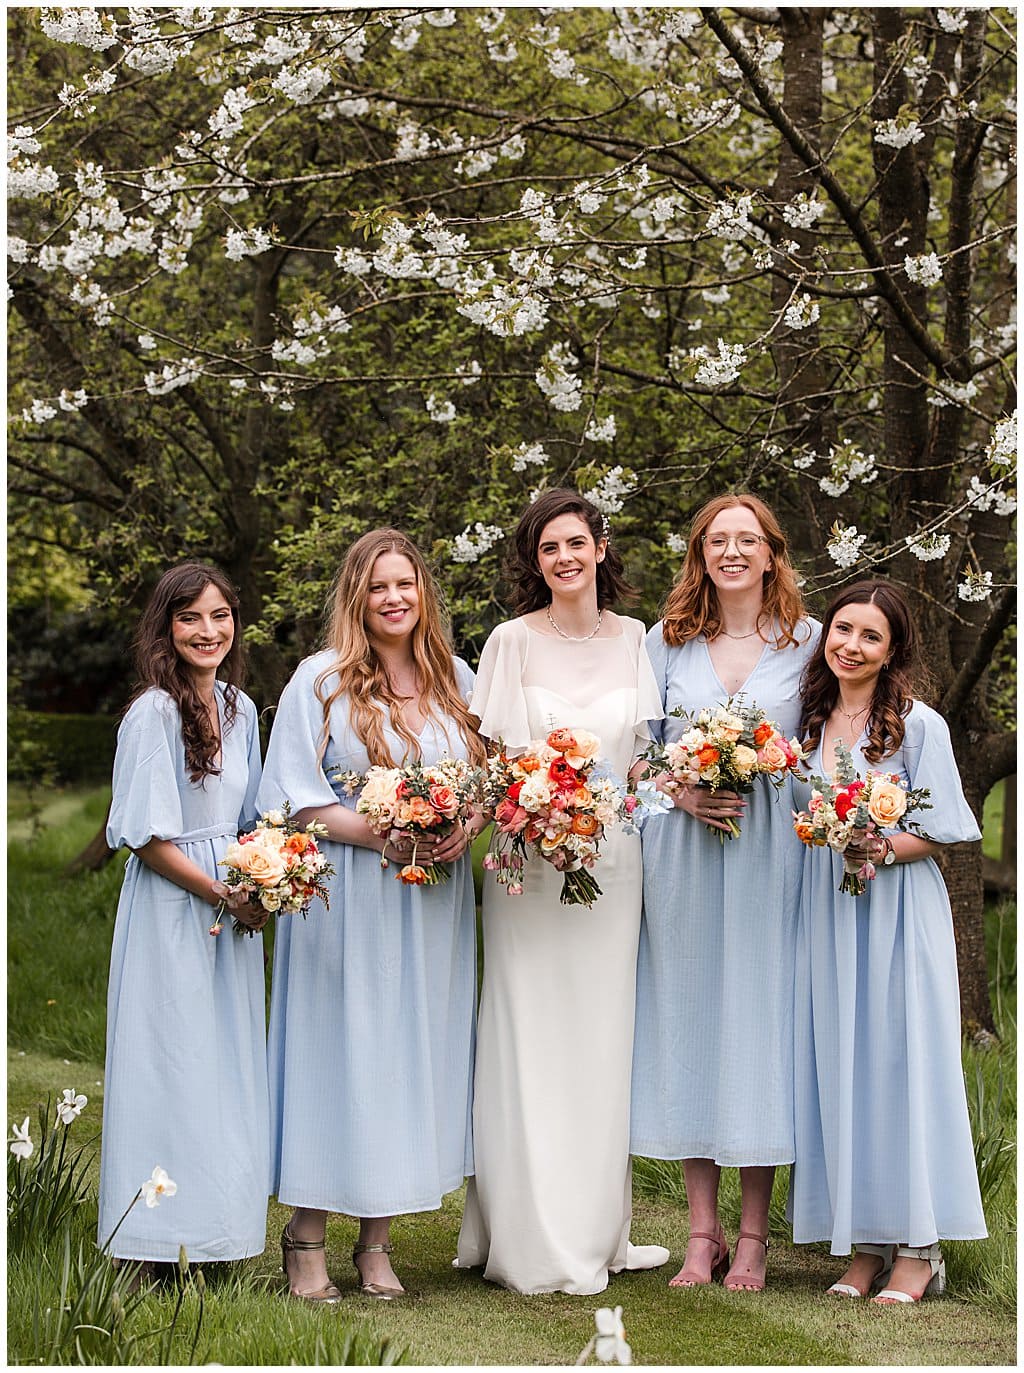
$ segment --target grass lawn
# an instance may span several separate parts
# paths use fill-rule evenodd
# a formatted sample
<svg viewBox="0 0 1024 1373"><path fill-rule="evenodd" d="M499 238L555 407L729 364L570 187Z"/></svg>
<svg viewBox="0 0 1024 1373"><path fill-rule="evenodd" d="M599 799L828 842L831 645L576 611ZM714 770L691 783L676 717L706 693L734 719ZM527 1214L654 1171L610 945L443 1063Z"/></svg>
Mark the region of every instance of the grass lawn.
<svg viewBox="0 0 1024 1373"><path fill-rule="evenodd" d="M571 1365L593 1332L593 1312L599 1305L621 1305L635 1361L642 1365L933 1365L1012 1364L1015 1360L1014 1179L1012 1165L987 1203L992 1240L983 1245L948 1245L952 1295L911 1310L824 1298L822 1292L844 1265L819 1246L792 1247L780 1214L785 1179L777 1180L769 1287L762 1295L730 1295L721 1288L670 1291L665 1279L680 1263L688 1230L676 1169L643 1161L636 1166L633 1234L636 1240L669 1245L674 1266L660 1272L620 1275L600 1297L517 1296L452 1267L463 1194L449 1196L440 1212L398 1218L393 1227L398 1272L416 1297L404 1304L372 1304L358 1295L350 1255L357 1222L333 1217L328 1228L328 1267L347 1297L341 1307L317 1312L286 1300L277 1239L288 1213L274 1201L269 1206L267 1249L261 1257L223 1270L207 1267L202 1323L191 1362L230 1364L376 1363L382 1358L422 1365ZM35 1118L36 1103L73 1085L90 1103L72 1129L75 1142L97 1141L102 1103L103 997L120 865L67 882L52 875L88 838L103 816L104 793L64 792L44 814L45 829L10 849L8 1119ZM1015 987L1014 922L1011 908L990 920L992 966L1001 970L997 1008L1004 1044L986 1053L967 1049L968 1089L977 1098L973 1073L985 1086L974 1113L993 1136L995 1152L1012 1144L1015 1103ZM39 1362L43 1348L36 1325L57 1294L56 1255L12 1257L8 1270L8 1358L11 1363ZM172 1340L159 1336L174 1315L174 1293L154 1289L124 1320L140 1337L127 1363L188 1362L199 1307L195 1292L188 1293ZM94 1159L88 1197L72 1217L72 1237L88 1247L96 1222ZM727 1172L723 1196L727 1233L737 1230L735 1177ZM101 1362L94 1358L61 1357L62 1362Z"/></svg>

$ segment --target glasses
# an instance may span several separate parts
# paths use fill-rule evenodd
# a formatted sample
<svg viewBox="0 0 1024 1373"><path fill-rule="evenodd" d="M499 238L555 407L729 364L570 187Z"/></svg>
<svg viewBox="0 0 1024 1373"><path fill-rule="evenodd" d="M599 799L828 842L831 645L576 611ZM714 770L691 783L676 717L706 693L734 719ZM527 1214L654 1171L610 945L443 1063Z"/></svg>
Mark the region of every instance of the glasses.
<svg viewBox="0 0 1024 1373"><path fill-rule="evenodd" d="M733 542L739 552L748 555L755 553L760 543L767 542L765 536L749 533L742 533L737 536L726 536L719 534L702 536L702 541L706 549L713 553L723 553L729 546Z"/></svg>

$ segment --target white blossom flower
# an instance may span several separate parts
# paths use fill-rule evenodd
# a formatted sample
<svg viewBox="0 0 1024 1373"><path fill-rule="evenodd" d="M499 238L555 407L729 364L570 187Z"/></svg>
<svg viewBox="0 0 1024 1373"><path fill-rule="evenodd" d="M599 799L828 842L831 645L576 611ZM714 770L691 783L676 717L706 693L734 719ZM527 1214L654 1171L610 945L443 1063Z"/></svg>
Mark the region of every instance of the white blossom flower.
<svg viewBox="0 0 1024 1373"><path fill-rule="evenodd" d="M9 163L19 156L25 156L30 157L40 151L42 145L34 136L34 131L31 125L17 125L12 134L7 135L7 162Z"/></svg>
<svg viewBox="0 0 1024 1373"><path fill-rule="evenodd" d="M528 465L542 465L549 460L549 455L538 441L531 444L523 441L513 455L512 470L518 472L526 470Z"/></svg>
<svg viewBox="0 0 1024 1373"><path fill-rule="evenodd" d="M242 131L244 127L244 114L258 103L250 94L247 88L242 86L226 90L222 96L220 106L208 119L208 126L219 139L225 140Z"/></svg>
<svg viewBox="0 0 1024 1373"><path fill-rule="evenodd" d="M24 163L19 161L16 165L10 166L7 173L7 191L9 198L17 198L32 199L45 194L51 194L59 188L59 176L51 165L43 166L38 163Z"/></svg>
<svg viewBox="0 0 1024 1373"><path fill-rule="evenodd" d="M141 1192L147 1207L152 1208L157 1207L160 1198L173 1196L177 1190L177 1184L171 1179L163 1168L158 1165L153 1170L151 1177L141 1184Z"/></svg>
<svg viewBox="0 0 1024 1373"><path fill-rule="evenodd" d="M907 536L905 540L909 550L915 558L923 562L940 560L946 556L951 545L951 536L934 531L927 533L919 533Z"/></svg>
<svg viewBox="0 0 1024 1373"><path fill-rule="evenodd" d="M72 43L88 47L97 51L103 50L118 42L112 15L101 16L93 7L62 8L58 7L45 7L41 9L40 25L46 35L55 42Z"/></svg>
<svg viewBox="0 0 1024 1373"><path fill-rule="evenodd" d="M488 296L470 295L460 300L455 307L458 312L498 336L519 336L542 329L547 321L548 301L532 291L530 282L523 281L510 285L503 282L493 282Z"/></svg>
<svg viewBox="0 0 1024 1373"><path fill-rule="evenodd" d="M975 474L970 481L970 485L966 494L966 501L968 505L981 511L986 511L994 508L996 513L1002 516L1012 514L1016 509L1016 500L1012 493L1004 492L1001 487L1001 481L985 486Z"/></svg>
<svg viewBox="0 0 1024 1373"><path fill-rule="evenodd" d="M526 149L526 144L522 134L516 133L508 138L501 146L499 150L499 156L509 160L519 160L524 156Z"/></svg>
<svg viewBox="0 0 1024 1373"><path fill-rule="evenodd" d="M667 16L661 23L661 34L667 41L676 40L685 40L693 34L701 22L699 10L694 8L688 10L676 9L666 12Z"/></svg>
<svg viewBox="0 0 1024 1373"><path fill-rule="evenodd" d="M280 91L296 105L306 105L312 103L331 82L332 78L328 69L314 65L308 65L293 70L282 66L272 84L273 88Z"/></svg>
<svg viewBox="0 0 1024 1373"><path fill-rule="evenodd" d="M393 154L400 160L411 160L425 156L433 146L433 138L416 120L410 118L402 121L396 128L397 140Z"/></svg>
<svg viewBox="0 0 1024 1373"><path fill-rule="evenodd" d="M504 8L491 6L475 12L476 23L481 30L486 33L494 32L504 21L506 12Z"/></svg>
<svg viewBox="0 0 1024 1373"><path fill-rule="evenodd" d="M901 149L909 145L915 144L923 139L924 134L917 122L912 120L901 123L894 118L882 121L874 121L874 140L878 143L897 149Z"/></svg>
<svg viewBox="0 0 1024 1373"><path fill-rule="evenodd" d="M584 214L591 214L599 210L606 200L606 196L592 187L589 182L585 181L578 184L573 190L573 194L578 210Z"/></svg>
<svg viewBox="0 0 1024 1373"><path fill-rule="evenodd" d="M456 408L451 401L438 401L433 392L428 395L425 405L427 412L434 422L444 424L450 423L456 417Z"/></svg>
<svg viewBox="0 0 1024 1373"><path fill-rule="evenodd" d="M66 388L61 391L58 401L60 409L69 412L76 412L85 406L88 402L87 392L83 389L78 389L73 392Z"/></svg>
<svg viewBox="0 0 1024 1373"><path fill-rule="evenodd" d="M426 10L423 16L426 22L437 28L445 28L453 26L456 22L457 15L454 9L445 8L437 10Z"/></svg>
<svg viewBox="0 0 1024 1373"><path fill-rule="evenodd" d="M187 43L173 45L167 42L159 41L130 47L125 51L123 60L126 65L146 76L164 74L173 70L179 58L185 56L193 45L191 41Z"/></svg>
<svg viewBox="0 0 1024 1373"><path fill-rule="evenodd" d="M717 341L717 353L713 353L705 345L688 351L687 357L699 362L694 379L699 383L714 387L727 385L736 380L739 376L746 359L746 351L742 345L729 345L720 337Z"/></svg>
<svg viewBox="0 0 1024 1373"><path fill-rule="evenodd" d="M754 226L749 217L753 199L753 195L742 195L734 199L721 201L714 208L708 218L707 231L720 237L735 240L741 240L754 231Z"/></svg>
<svg viewBox="0 0 1024 1373"><path fill-rule="evenodd" d="M938 408L944 408L951 405L956 406L964 405L974 398L978 392L978 384L971 380L964 383L957 383L950 381L943 381L927 398L927 403Z"/></svg>
<svg viewBox="0 0 1024 1373"><path fill-rule="evenodd" d="M457 175L462 175L471 178L484 174L492 168L497 160L497 155L489 150L484 148L471 149L459 160L454 169Z"/></svg>
<svg viewBox="0 0 1024 1373"><path fill-rule="evenodd" d="M239 261L248 256L258 255L268 250L273 244L268 232L260 228L249 230L230 229L226 235L225 257L231 261Z"/></svg>
<svg viewBox="0 0 1024 1373"><path fill-rule="evenodd" d="M145 333L137 336L137 341L139 348L145 351L150 351L156 349L157 345L156 339L150 334Z"/></svg>
<svg viewBox="0 0 1024 1373"><path fill-rule="evenodd" d="M16 1122L12 1122L12 1133L14 1137L9 1144L10 1151L20 1162L31 1156L34 1146L29 1134L29 1116L25 1116L20 1128Z"/></svg>
<svg viewBox="0 0 1024 1373"><path fill-rule="evenodd" d="M23 409L21 416L22 422L38 424L44 423L56 415L57 411L54 407L39 399L34 399L29 407Z"/></svg>
<svg viewBox="0 0 1024 1373"><path fill-rule="evenodd" d="M792 467L799 471L809 469L814 463L818 455L814 451L803 453L798 453L792 457L791 462Z"/></svg>
<svg viewBox="0 0 1024 1373"><path fill-rule="evenodd" d="M830 530L830 538L825 549L838 567L845 568L851 566L859 560L861 547L867 538L867 534L859 534L856 525L844 527L837 520Z"/></svg>
<svg viewBox="0 0 1024 1373"><path fill-rule="evenodd" d="M930 253L904 257L904 267L907 277L912 281L927 286L931 286L942 280L942 266L936 253Z"/></svg>
<svg viewBox="0 0 1024 1373"><path fill-rule="evenodd" d="M680 556L686 553L688 545L688 541L686 536L675 532L667 534L666 543L670 551L674 554Z"/></svg>
<svg viewBox="0 0 1024 1373"><path fill-rule="evenodd" d="M990 571L983 572L967 569L965 573L965 580L958 584L957 590L958 598L967 602L983 602L991 597L992 587L992 575Z"/></svg>
<svg viewBox="0 0 1024 1373"><path fill-rule="evenodd" d="M348 274L358 277L366 276L372 269L372 261L361 250L339 246L335 252L334 261L336 265Z"/></svg>
<svg viewBox="0 0 1024 1373"><path fill-rule="evenodd" d="M88 1103L88 1098L82 1094L76 1094L72 1087L71 1089L64 1089L61 1100L57 1103L56 1112L58 1118L65 1126L69 1125L77 1118Z"/></svg>
<svg viewBox="0 0 1024 1373"><path fill-rule="evenodd" d="M592 418L585 431L585 438L595 442L611 442L616 436L616 420L614 414L610 414L603 419Z"/></svg>
<svg viewBox="0 0 1024 1373"><path fill-rule="evenodd" d="M549 71L557 79L571 79L578 85L589 84L589 78L577 70L575 58L566 50L556 46L549 52L545 54Z"/></svg>
<svg viewBox="0 0 1024 1373"><path fill-rule="evenodd" d="M548 398L549 403L554 409L564 412L571 412L579 408L582 400L582 384L577 374L570 370L578 364L578 360L566 344L556 343L545 354L541 366L535 371L535 381L539 388Z"/></svg>
<svg viewBox="0 0 1024 1373"><path fill-rule="evenodd" d="M147 373L144 378L144 383L148 393L155 396L164 395L175 389L192 383L202 375L202 366L198 359L185 358L176 364L166 363L161 373Z"/></svg>
<svg viewBox="0 0 1024 1373"><path fill-rule="evenodd" d="M504 46L492 40L487 40L487 50L489 58L493 62L503 64L510 63L516 60L518 56L518 51L515 41L511 38L506 38Z"/></svg>
<svg viewBox="0 0 1024 1373"><path fill-rule="evenodd" d="M827 213L827 204L808 197L805 193L801 192L794 199L782 207L781 215L786 224L793 228L810 229Z"/></svg>
<svg viewBox="0 0 1024 1373"><path fill-rule="evenodd" d="M484 524L478 520L473 526L467 525L463 532L452 540L451 555L452 561L462 563L472 563L477 561L499 541L504 538L504 532L500 527Z"/></svg>
<svg viewBox="0 0 1024 1373"><path fill-rule="evenodd" d="M9 235L7 239L7 255L13 262L23 263L29 260L29 245L26 240L16 235Z"/></svg>
<svg viewBox="0 0 1024 1373"><path fill-rule="evenodd" d="M614 1310L608 1307L596 1309L595 1316L596 1333L594 1348L594 1354L601 1362L608 1363L614 1362L620 1365L632 1365L632 1351L626 1340L625 1331L622 1319L622 1306L616 1306Z"/></svg>
<svg viewBox="0 0 1024 1373"><path fill-rule="evenodd" d="M417 44L421 35L420 18L418 14L413 13L403 16L398 22L398 31L392 35L390 41L392 46L403 52L411 51Z"/></svg>
<svg viewBox="0 0 1024 1373"><path fill-rule="evenodd" d="M967 11L963 8L950 9L946 8L937 8L936 13L936 19L940 27L947 33L958 33L963 32L967 24Z"/></svg>
<svg viewBox="0 0 1024 1373"><path fill-rule="evenodd" d="M1005 417L995 425L986 453L986 459L991 466L1010 469L1015 466L1017 454L1017 412L1015 411L1010 415Z"/></svg>
<svg viewBox="0 0 1024 1373"><path fill-rule="evenodd" d="M637 485L632 473L626 474L621 466L617 465L608 471L595 486L582 494L605 515L617 514L622 510L625 499L635 492Z"/></svg>
<svg viewBox="0 0 1024 1373"><path fill-rule="evenodd" d="M820 317L820 306L817 300L813 299L808 293L801 293L788 305L783 315L783 324L794 330L801 330L810 326L817 322Z"/></svg>

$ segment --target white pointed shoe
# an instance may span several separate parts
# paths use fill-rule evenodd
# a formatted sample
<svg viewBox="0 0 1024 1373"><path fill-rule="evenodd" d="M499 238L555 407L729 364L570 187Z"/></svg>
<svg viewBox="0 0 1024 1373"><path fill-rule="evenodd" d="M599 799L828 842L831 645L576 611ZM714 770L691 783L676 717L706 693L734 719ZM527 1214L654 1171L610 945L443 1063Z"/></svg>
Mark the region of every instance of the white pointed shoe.
<svg viewBox="0 0 1024 1373"><path fill-rule="evenodd" d="M885 1288L872 1299L874 1304L914 1304L926 1297L941 1295L945 1289L945 1266L939 1243L930 1246L920 1247L897 1246L896 1251L896 1258L906 1257L928 1262L930 1267L930 1277L923 1291L919 1297L895 1288Z"/></svg>
<svg viewBox="0 0 1024 1373"><path fill-rule="evenodd" d="M670 1256L670 1252L667 1248L657 1245L635 1245L627 1242L626 1253L626 1260L624 1266L609 1270L615 1273L626 1271L643 1271L655 1269L665 1264Z"/></svg>
<svg viewBox="0 0 1024 1373"><path fill-rule="evenodd" d="M858 1243L855 1247L855 1254L866 1253L874 1255L881 1259L882 1265L865 1292L849 1283L837 1282L827 1289L827 1293L853 1298L867 1298L873 1289L883 1286L888 1279L894 1263L896 1246L892 1244L880 1245Z"/></svg>

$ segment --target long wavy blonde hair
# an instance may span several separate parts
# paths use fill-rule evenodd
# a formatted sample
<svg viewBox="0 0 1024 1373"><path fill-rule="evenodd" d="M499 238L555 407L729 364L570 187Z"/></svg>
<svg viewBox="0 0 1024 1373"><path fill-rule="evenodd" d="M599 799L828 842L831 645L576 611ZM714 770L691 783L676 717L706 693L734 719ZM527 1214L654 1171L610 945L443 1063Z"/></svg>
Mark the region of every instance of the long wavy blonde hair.
<svg viewBox="0 0 1024 1373"><path fill-rule="evenodd" d="M713 497L697 513L692 522L686 555L663 609L663 638L668 646L678 646L702 634L711 640L721 632L722 626L716 589L706 571L702 538L716 517L728 508L745 507L756 517L768 541L772 556L771 565L763 576L763 614L780 628L774 645L778 648L798 643L794 630L805 614L804 604L789 557L786 536L770 507L758 497L746 492Z"/></svg>
<svg viewBox="0 0 1024 1373"><path fill-rule="evenodd" d="M334 661L316 677L315 692L323 703L324 721L318 756L322 762L330 734L330 711L338 697L348 697L351 723L373 765L393 766L419 756L419 741L405 720L402 701L396 694L365 628L365 613L374 566L380 556L394 552L407 558L415 570L419 602L419 620L412 632L412 650L419 691L419 704L425 716L439 722L442 715L454 720L473 763L484 763L485 753L475 722L459 692L448 627L428 565L411 539L400 531L389 528L372 530L362 536L349 548L336 579L325 637L325 647L334 653ZM385 712L406 748L402 760L393 759L384 736ZM337 673L337 686L328 694L327 679Z"/></svg>

